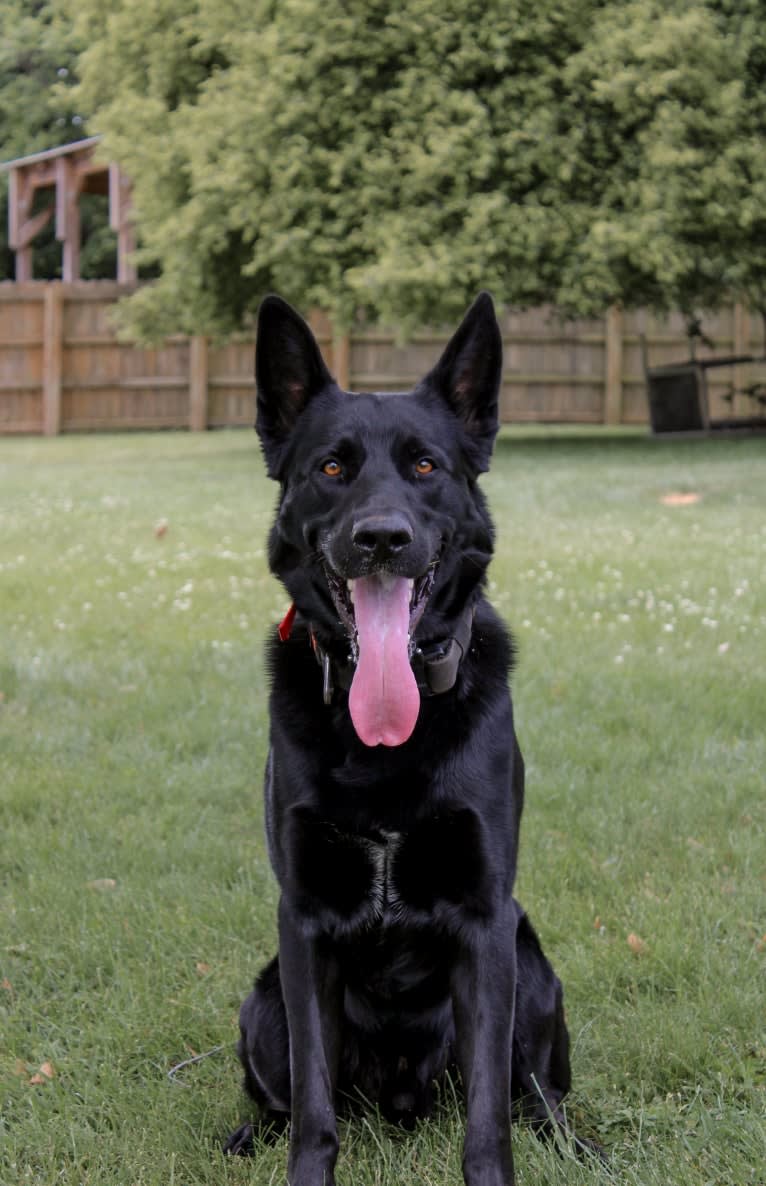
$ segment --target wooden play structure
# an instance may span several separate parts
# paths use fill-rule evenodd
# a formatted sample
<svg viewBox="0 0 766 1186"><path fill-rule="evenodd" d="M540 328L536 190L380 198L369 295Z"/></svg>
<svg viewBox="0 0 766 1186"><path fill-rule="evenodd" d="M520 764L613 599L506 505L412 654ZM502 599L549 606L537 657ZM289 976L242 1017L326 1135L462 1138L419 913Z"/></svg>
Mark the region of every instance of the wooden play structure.
<svg viewBox="0 0 766 1186"><path fill-rule="evenodd" d="M117 282L128 284L136 283L136 269L130 258L136 243L130 216L131 197L129 181L116 163L104 164L95 152L101 138L96 136L0 164L0 170L9 174L9 243L15 255L15 278L18 283L33 280L33 243L38 234L55 218L55 236L62 246L62 281L69 283L79 281L80 237L79 199L82 193L109 195L109 224L117 237ZM32 214L36 194L42 190L50 196L47 204Z"/></svg>

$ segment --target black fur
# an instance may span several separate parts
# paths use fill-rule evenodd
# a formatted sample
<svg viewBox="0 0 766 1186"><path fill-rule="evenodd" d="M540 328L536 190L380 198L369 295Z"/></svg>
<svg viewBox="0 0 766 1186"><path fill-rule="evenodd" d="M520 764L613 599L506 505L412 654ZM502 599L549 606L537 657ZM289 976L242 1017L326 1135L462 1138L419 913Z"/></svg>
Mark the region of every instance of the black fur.
<svg viewBox="0 0 766 1186"><path fill-rule="evenodd" d="M496 428L502 344L490 297L482 293L468 312L437 365L410 394L345 394L330 377L307 325L284 301L270 296L261 307L257 348L258 428L269 473L282 487L269 545L270 566L292 595L298 614L290 639L271 642L271 746L266 775L266 820L271 861L281 889L278 952L242 1006L240 1052L247 1090L262 1109L262 1120L280 1123L291 1114L289 1186L332 1186L338 1146L335 1112L345 1096L373 1100L391 1120L410 1126L433 1106L434 1085L454 1063L460 1073L468 1109L463 1164L467 1186L508 1186L512 1182L511 1097L521 1102L536 1125L551 1130L563 1125L560 1103L571 1081L560 985L513 893L525 770L515 735L508 679L513 653L510 635L482 593L494 532L476 476L488 467ZM467 607L475 609L470 643L451 691L422 698L414 732L403 744L367 747L354 732L346 692L337 686L327 706L310 633L336 672L348 665L349 637L329 585L382 571L417 582L430 572L434 580L414 639L423 649L454 636ZM227 1142L229 1152L252 1152L252 1126L246 1123Z"/></svg>

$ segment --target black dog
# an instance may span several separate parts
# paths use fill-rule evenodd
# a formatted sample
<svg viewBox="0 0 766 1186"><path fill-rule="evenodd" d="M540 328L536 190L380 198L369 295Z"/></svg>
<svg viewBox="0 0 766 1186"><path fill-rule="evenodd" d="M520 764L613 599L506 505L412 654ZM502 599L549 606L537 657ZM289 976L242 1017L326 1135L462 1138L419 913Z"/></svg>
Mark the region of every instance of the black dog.
<svg viewBox="0 0 766 1186"><path fill-rule="evenodd" d="M436 366L411 394L346 394L333 382L307 324L280 298L266 298L260 310L256 357L257 425L269 473L282 484L279 506L269 543L269 562L295 603L272 646L271 745L264 788L270 857L280 886L279 956L266 967L242 1008L240 1052L247 1090L270 1119L291 1116L289 1186L332 1186L338 1149L336 1097L362 1095L392 1120L411 1125L431 1108L435 1084L453 1064L459 1069L468 1109L463 1166L467 1186L508 1186L512 1182L511 1099L519 1100L536 1126L553 1131L564 1123L559 1105L570 1084L568 1045L560 985L513 893L525 769L515 735L508 679L513 654L510 637L482 593L494 532L476 477L488 468L497 425L502 342L490 297L476 299ZM229 1152L252 1152L253 1125L245 1124L226 1143Z"/></svg>

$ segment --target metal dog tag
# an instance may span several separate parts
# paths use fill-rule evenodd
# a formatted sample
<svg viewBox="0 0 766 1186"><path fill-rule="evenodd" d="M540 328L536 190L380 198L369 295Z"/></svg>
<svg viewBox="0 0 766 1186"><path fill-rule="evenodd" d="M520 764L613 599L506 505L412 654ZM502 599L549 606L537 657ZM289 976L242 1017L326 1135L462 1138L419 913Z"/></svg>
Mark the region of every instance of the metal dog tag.
<svg viewBox="0 0 766 1186"><path fill-rule="evenodd" d="M333 685L331 671L330 657L328 653L324 652L322 658L323 688L323 700L325 705L329 705L332 701L333 689Z"/></svg>

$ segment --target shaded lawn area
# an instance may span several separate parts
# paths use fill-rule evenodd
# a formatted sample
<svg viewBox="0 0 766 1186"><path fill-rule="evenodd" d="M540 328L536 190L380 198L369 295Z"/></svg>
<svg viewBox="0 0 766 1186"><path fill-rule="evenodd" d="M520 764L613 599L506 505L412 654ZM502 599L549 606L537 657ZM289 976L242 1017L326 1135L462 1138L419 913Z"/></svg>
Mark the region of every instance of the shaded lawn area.
<svg viewBox="0 0 766 1186"><path fill-rule="evenodd" d="M276 900L262 836L260 781L268 734L261 640L286 608L286 597L265 571L264 542L276 491L264 478L252 433L0 440L0 1181L73 1186L284 1182L284 1138L250 1162L224 1161L219 1142L246 1112L233 1048L238 1006L258 967L274 949ZM520 651L514 686L518 727L529 770L518 890L565 985L575 1078L569 1109L584 1134L599 1135L611 1153L608 1169L557 1155L518 1127L514 1146L520 1183L762 1183L766 1128L766 600L766 444L763 440L660 443L638 435L505 431L485 485L499 532L490 596L515 629ZM343 1124L340 1183L460 1183L461 1110L448 1090L433 1122L403 1136L373 1116ZM168 1078L177 1062L219 1046L224 1049Z"/></svg>

